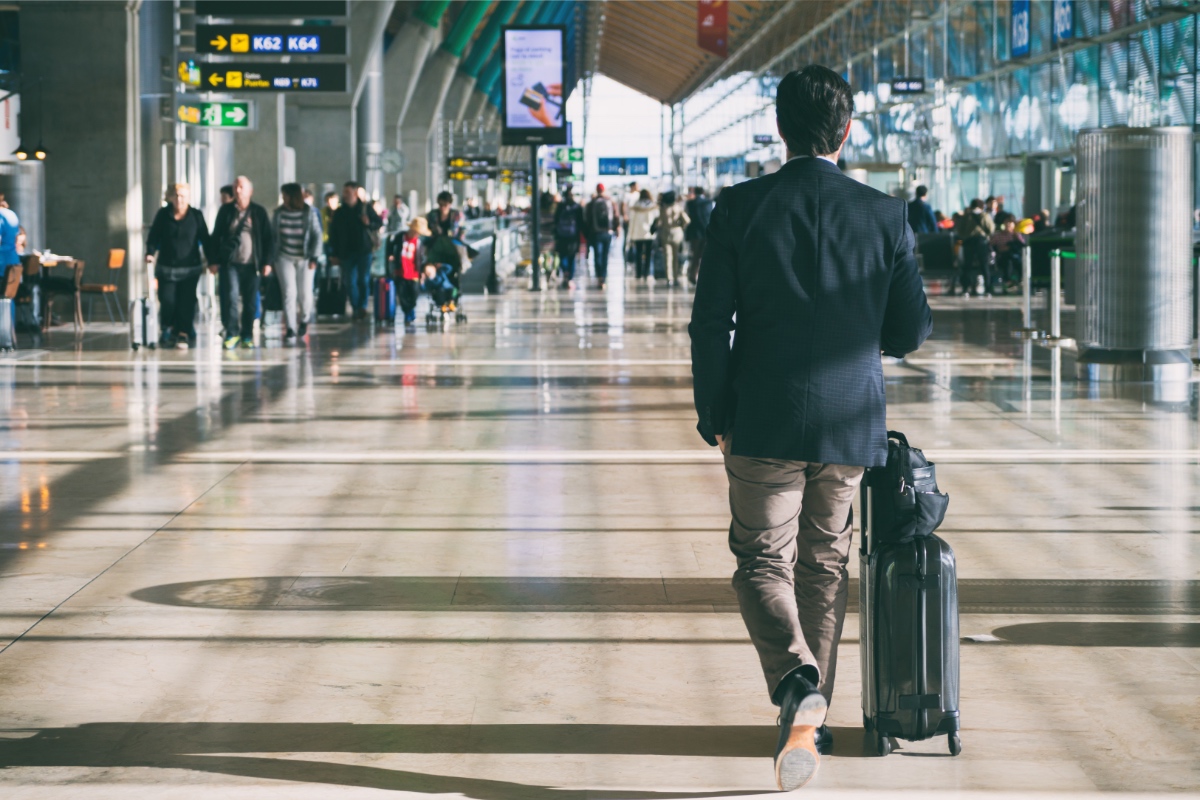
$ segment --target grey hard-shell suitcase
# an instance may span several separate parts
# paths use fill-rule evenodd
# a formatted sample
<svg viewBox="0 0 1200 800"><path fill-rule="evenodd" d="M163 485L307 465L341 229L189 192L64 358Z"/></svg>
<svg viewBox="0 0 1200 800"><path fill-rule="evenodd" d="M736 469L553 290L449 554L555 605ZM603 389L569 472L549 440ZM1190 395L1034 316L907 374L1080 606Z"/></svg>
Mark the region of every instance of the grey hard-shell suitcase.
<svg viewBox="0 0 1200 800"><path fill-rule="evenodd" d="M867 746L882 757L894 748L893 738L915 741L947 734L950 754L958 755L961 750L959 706L959 635L958 598L955 557L949 545L934 534L905 542L878 544L872 534L872 494L885 488L872 485L872 476L883 471L867 470L861 495L863 528L860 547L860 653L863 679L862 704Z"/></svg>
<svg viewBox="0 0 1200 800"><path fill-rule="evenodd" d="M147 296L130 300L129 316L131 347L135 351L142 347L154 348L158 345L160 331L158 313L158 305L155 298L157 284L154 265L150 264L148 268Z"/></svg>
<svg viewBox="0 0 1200 800"><path fill-rule="evenodd" d="M0 352L7 352L16 349L14 301L10 298L0 298Z"/></svg>

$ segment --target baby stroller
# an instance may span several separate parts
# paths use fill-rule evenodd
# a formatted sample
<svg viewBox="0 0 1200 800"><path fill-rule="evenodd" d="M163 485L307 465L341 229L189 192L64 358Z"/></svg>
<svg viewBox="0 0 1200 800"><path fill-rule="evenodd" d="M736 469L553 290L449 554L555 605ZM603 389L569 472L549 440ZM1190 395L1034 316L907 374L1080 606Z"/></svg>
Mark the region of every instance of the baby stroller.
<svg viewBox="0 0 1200 800"><path fill-rule="evenodd" d="M454 273L454 267L449 264L431 264L426 266L426 274L422 281L422 287L429 296L431 302L425 318L427 330L446 326L449 315L453 314L457 324L467 323L467 314L457 306L460 294L457 277Z"/></svg>

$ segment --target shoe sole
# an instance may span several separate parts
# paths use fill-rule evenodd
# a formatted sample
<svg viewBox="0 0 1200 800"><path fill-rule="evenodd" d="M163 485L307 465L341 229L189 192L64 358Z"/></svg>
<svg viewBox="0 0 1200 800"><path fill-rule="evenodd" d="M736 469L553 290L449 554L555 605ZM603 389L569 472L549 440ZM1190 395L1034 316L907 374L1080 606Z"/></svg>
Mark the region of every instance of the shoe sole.
<svg viewBox="0 0 1200 800"><path fill-rule="evenodd" d="M796 712L788 740L776 761L776 777L778 787L783 791L794 791L800 789L814 778L819 768L820 758L815 741L816 729L826 721L827 703L822 695L815 694L804 698Z"/></svg>

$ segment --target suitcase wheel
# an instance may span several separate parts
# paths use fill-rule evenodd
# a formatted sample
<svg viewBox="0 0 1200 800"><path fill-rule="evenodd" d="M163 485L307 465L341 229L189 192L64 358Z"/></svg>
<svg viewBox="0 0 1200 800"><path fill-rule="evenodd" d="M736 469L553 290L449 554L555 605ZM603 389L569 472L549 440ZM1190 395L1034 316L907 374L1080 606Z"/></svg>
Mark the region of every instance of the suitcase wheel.
<svg viewBox="0 0 1200 800"><path fill-rule="evenodd" d="M876 751L879 757L887 756L892 751L893 747L892 742L890 737L880 732L876 732Z"/></svg>
<svg viewBox="0 0 1200 800"><path fill-rule="evenodd" d="M952 756L958 756L961 752L961 738L958 732L948 734L948 739L949 751Z"/></svg>
<svg viewBox="0 0 1200 800"><path fill-rule="evenodd" d="M132 349L136 352L139 348L139 344L137 343L132 343Z"/></svg>
<svg viewBox="0 0 1200 800"><path fill-rule="evenodd" d="M456 313L456 323L467 323L467 315L461 311Z"/></svg>

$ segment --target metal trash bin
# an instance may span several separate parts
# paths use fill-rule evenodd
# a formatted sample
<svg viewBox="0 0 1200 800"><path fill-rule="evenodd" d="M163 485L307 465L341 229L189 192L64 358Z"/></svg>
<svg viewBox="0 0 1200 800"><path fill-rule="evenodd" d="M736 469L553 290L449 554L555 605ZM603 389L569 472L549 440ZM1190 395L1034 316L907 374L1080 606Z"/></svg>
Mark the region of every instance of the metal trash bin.
<svg viewBox="0 0 1200 800"><path fill-rule="evenodd" d="M1076 339L1079 345L1078 374L1082 379L1145 381L1188 380L1193 370L1188 351L1191 345L1192 270L1192 130L1186 127L1112 128L1082 131L1077 139L1078 198L1076 300Z"/></svg>

